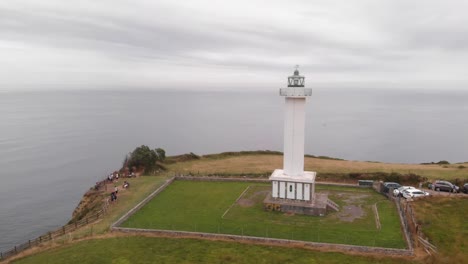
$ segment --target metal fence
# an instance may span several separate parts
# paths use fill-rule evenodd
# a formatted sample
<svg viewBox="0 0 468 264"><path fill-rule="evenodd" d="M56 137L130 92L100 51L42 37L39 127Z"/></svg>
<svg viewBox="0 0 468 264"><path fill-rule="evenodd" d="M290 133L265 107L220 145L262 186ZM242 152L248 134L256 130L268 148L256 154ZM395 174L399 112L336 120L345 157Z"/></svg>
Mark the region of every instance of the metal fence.
<svg viewBox="0 0 468 264"><path fill-rule="evenodd" d="M405 200L398 197L389 196L390 199L394 199L397 209L398 210L401 222L407 243L409 248L412 249L414 248L414 239L412 235L412 222L410 222L407 216L406 212L407 204Z"/></svg>
<svg viewBox="0 0 468 264"><path fill-rule="evenodd" d="M376 183L372 186L375 190L381 193L389 199L394 201L398 210L405 237L407 241L408 247L411 251L415 247L420 246L430 255L437 253L437 247L430 243L428 239L424 237L424 236L416 219L415 211L414 210L412 200L408 200L401 197L392 195L393 191L391 187L387 193L383 193L382 183ZM425 199L423 196L417 199Z"/></svg>
<svg viewBox="0 0 468 264"><path fill-rule="evenodd" d="M380 193L386 197L394 202L397 208L399 214L400 220L407 245L409 250L413 251L415 243L413 235L412 236L413 224L415 222L411 222L408 218L407 211L407 205L406 200L399 197L395 197L393 194L393 188L389 188L387 192L384 192L383 182L377 181L373 183L372 187L375 191ZM414 217L410 220L414 221Z"/></svg>
<svg viewBox="0 0 468 264"><path fill-rule="evenodd" d="M75 222L71 224L66 225L59 228L54 231L51 231L34 239L28 240L27 242L17 245L10 249L0 253L0 260L4 260L30 248L49 241L53 241L56 238L60 237L77 229L95 221L103 216L107 212L108 203L106 202L101 209L96 213L85 218Z"/></svg>
<svg viewBox="0 0 468 264"><path fill-rule="evenodd" d="M291 227L280 226L273 224L267 224L259 225L255 223L247 224L232 223L229 221L221 221L217 224L209 224L198 222L194 222L186 223L182 222L160 223L156 220L143 223L130 219L124 223L122 227L135 230L136 231L142 227L151 230L164 230L170 232L172 231L209 233L211 234L245 236L252 237L268 238L315 242L364 246L403 249L406 249L406 242L399 237L390 237L379 230L362 229L354 228L347 229L343 228L334 228L327 225L322 225L319 223L308 228L304 228L305 223L299 222L296 223L292 222L288 224ZM119 226L113 229L119 230Z"/></svg>
<svg viewBox="0 0 468 264"><path fill-rule="evenodd" d="M416 246L420 246L430 255L437 253L437 247L430 243L428 239L424 236L416 219L415 213L412 202L406 200L402 198L396 198L396 202L401 215L403 219L405 229L408 234L410 238L412 247ZM424 199L423 197L418 199Z"/></svg>

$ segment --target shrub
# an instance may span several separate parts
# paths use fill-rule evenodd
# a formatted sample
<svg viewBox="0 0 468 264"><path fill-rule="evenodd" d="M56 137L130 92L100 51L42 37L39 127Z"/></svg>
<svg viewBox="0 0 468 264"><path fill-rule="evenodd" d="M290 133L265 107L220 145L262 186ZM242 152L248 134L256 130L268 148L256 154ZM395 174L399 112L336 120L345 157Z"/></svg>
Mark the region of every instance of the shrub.
<svg viewBox="0 0 468 264"><path fill-rule="evenodd" d="M167 158L165 161L166 164L172 164L178 162L183 162L187 161L200 159L200 156L197 155L191 152L189 152L191 153L174 156L167 157Z"/></svg>
<svg viewBox="0 0 468 264"><path fill-rule="evenodd" d="M401 182L401 176L403 176L399 173L393 172L391 173L385 177L384 176L384 181L393 182Z"/></svg>
<svg viewBox="0 0 468 264"><path fill-rule="evenodd" d="M151 173L155 171L155 169L160 169L165 170L164 166L157 164L158 161L165 161L165 152L163 149L159 148L152 150L146 145L142 145L138 147L132 152L127 155L124 162L124 167L134 167L138 169L144 169L145 173Z"/></svg>
<svg viewBox="0 0 468 264"><path fill-rule="evenodd" d="M166 159L166 154L165 150L161 148L157 148L156 150L155 148L155 151L158 157L158 160L162 162Z"/></svg>

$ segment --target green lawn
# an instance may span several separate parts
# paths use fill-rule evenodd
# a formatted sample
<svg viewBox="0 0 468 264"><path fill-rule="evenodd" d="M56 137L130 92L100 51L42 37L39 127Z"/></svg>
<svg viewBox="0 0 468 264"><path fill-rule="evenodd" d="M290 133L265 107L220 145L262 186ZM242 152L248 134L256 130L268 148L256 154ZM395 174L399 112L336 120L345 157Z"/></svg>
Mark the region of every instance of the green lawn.
<svg viewBox="0 0 468 264"><path fill-rule="evenodd" d="M66 263L71 264L76 263L85 264L90 263L111 264L144 263L256 263L305 263L312 264L319 263L340 264L344 263L371 264L379 263L386 264L394 264L417 263L410 260L398 259L386 257L381 258L347 255L342 253L320 252L294 248L288 248L254 245L237 243L189 239L177 239L146 237L129 236L113 238L88 240L49 250L14 262L18 264L37 263Z"/></svg>
<svg viewBox="0 0 468 264"><path fill-rule="evenodd" d="M176 181L121 225L125 227L178 230L256 236L321 242L400 248L406 247L401 231L397 212L393 204L372 190L347 187L317 186L317 191L329 191L330 198L342 205L350 205L362 208L363 216L350 222L340 220L340 212L331 213L324 217L315 217L299 215L289 215L278 212L267 212L263 210L262 203L269 189L269 184L263 184L240 182L214 182ZM377 203L382 226L382 230L377 230L372 205ZM249 188L241 198L249 200L251 204L234 204L239 195L244 191Z"/></svg>

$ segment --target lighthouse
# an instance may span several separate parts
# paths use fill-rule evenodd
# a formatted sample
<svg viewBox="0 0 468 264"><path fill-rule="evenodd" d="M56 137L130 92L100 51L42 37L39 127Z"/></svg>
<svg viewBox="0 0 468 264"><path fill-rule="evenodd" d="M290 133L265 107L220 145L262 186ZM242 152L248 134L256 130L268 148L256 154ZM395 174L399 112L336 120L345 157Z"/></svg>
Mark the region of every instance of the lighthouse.
<svg viewBox="0 0 468 264"><path fill-rule="evenodd" d="M327 200L327 195L316 195L315 190L315 184L316 172L310 171L304 171L304 152L305 130L305 108L307 100L312 94L312 88L305 88L305 77L300 74L297 65L294 74L288 77L288 83L286 88L280 88L279 95L285 98L284 109L284 144L283 169L275 169L269 178L271 182L271 193L264 201L265 210L288 212L311 215L324 215L326 212Z"/></svg>
<svg viewBox="0 0 468 264"><path fill-rule="evenodd" d="M293 75L288 77L288 88L284 88L280 89L280 96L285 96L284 123L284 147L283 170L284 174L293 177L298 177L305 176L304 171L304 155L305 123L305 112L306 98L312 95L312 89L308 88L304 88L304 83L305 77L300 76L297 67Z"/></svg>

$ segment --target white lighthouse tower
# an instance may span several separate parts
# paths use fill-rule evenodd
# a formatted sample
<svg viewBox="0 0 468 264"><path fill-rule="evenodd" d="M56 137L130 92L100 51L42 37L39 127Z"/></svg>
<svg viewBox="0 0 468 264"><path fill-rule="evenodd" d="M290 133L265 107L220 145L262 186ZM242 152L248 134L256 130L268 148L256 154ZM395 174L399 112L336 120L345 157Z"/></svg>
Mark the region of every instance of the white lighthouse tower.
<svg viewBox="0 0 468 264"><path fill-rule="evenodd" d="M304 171L304 151L305 129L305 112L306 98L312 95L312 89L304 87L304 81L305 77L300 75L297 66L293 75L288 77L288 88L280 88L280 96L285 96L284 121L284 148L283 169L276 169L269 178L272 183L271 194L264 201L265 209L269 210L295 213L311 215L324 215L326 212L327 200L327 195L320 195L316 197L315 188L315 182L316 172L310 171Z"/></svg>

